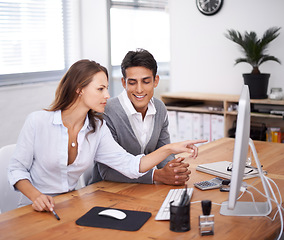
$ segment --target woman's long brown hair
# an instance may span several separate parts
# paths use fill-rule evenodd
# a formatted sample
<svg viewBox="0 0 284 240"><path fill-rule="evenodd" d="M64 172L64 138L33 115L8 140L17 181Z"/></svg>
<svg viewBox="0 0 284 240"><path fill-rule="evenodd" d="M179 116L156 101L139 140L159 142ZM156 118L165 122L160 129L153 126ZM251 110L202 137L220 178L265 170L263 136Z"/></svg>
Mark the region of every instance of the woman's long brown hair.
<svg viewBox="0 0 284 240"><path fill-rule="evenodd" d="M73 64L65 74L61 80L58 86L55 94L55 98L53 102L50 107L45 110L50 111L65 110L71 107L76 101L79 96L78 91L79 89L79 92L91 82L94 75L99 72L103 71L108 79L108 74L107 69L94 61L83 59L85 60L80 60ZM88 115L90 123L93 129L90 131L93 132L97 129L96 128L95 118L102 120L102 116L98 115L95 111L89 109Z"/></svg>

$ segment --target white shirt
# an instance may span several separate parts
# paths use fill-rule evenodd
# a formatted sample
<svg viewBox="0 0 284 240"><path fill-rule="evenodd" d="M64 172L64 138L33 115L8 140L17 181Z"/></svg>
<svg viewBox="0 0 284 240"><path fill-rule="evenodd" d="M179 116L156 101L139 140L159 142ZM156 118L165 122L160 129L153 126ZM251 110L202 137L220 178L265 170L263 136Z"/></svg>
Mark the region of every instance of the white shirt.
<svg viewBox="0 0 284 240"><path fill-rule="evenodd" d="M123 100L124 101L120 101L127 115L130 122L132 128L141 146L141 152L144 152L144 150L148 142L151 137L153 130L154 122L154 118L156 113L156 109L153 102L153 99L150 100L146 114L143 121L142 115L141 113L136 111L132 104L127 95L127 93L124 89L123 91L118 98Z"/></svg>
<svg viewBox="0 0 284 240"><path fill-rule="evenodd" d="M68 130L63 124L61 116L61 111L52 112L46 111L40 111L29 114L19 136L15 152L10 162L8 170L8 175L9 181L12 186L21 179L27 179L40 191L45 194L58 194L74 190L80 176L87 168L92 167L94 161L101 162L113 168L131 178L137 178L145 174L139 172L140 159L143 155L134 156L126 152L113 138L109 130L104 121L102 125L98 119L97 122L98 127L96 131L85 136L90 130L88 117L86 117L84 125L80 131L77 138L78 144L78 153L76 159L72 164L68 165Z"/></svg>

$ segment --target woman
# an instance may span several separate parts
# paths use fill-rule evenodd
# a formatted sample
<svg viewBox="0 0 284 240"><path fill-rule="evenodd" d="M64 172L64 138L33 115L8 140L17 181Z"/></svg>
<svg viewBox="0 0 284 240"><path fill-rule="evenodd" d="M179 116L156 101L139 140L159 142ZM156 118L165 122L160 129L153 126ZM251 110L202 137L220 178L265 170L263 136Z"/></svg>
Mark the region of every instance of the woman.
<svg viewBox="0 0 284 240"><path fill-rule="evenodd" d="M53 196L66 192L74 190L80 175L96 161L101 162L113 168L131 178L136 178L141 176L164 159L169 155L184 152L192 153L193 158L197 156L197 148L193 145L206 140L188 141L166 145L148 155L133 156L120 147L114 140L109 130L99 114L103 112L107 101L110 97L108 91L108 74L106 68L93 61L81 60L72 65L59 83L54 101L49 109L32 113L28 116L19 136L15 152L11 160L8 171L8 176L10 183L15 189L21 191L26 197L21 198L20 205L26 205L32 203L33 208L37 211L53 211L54 205Z"/></svg>

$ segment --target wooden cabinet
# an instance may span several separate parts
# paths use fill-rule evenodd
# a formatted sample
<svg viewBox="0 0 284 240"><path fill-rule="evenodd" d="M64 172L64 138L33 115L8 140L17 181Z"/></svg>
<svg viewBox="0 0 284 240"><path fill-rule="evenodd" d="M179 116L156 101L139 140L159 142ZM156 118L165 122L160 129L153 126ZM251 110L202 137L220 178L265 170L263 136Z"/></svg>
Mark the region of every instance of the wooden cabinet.
<svg viewBox="0 0 284 240"><path fill-rule="evenodd" d="M206 93L184 92L169 92L161 95L161 99L166 105L168 110L179 111L183 111L197 113L205 113L223 115L224 117L224 136L228 138L228 130L233 127L233 125L237 117L237 107L239 99L239 95L215 94ZM264 124L268 127L277 127L281 128L282 132L284 131L284 122L282 112L284 113L284 100L256 99L251 99L251 125L256 124Z"/></svg>

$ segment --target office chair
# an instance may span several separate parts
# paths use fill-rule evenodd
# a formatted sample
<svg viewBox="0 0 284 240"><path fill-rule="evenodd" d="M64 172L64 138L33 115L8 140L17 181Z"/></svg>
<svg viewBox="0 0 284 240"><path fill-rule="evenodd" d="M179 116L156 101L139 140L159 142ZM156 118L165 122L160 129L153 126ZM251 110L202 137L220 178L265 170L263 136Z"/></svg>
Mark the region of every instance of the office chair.
<svg viewBox="0 0 284 240"><path fill-rule="evenodd" d="M7 172L7 168L11 157L14 151L16 144L12 144L2 147L0 150L0 202L0 213L1 213L17 208L18 202L20 197L20 193L13 190L10 186L8 181Z"/></svg>
<svg viewBox="0 0 284 240"><path fill-rule="evenodd" d="M96 162L94 162L93 166L88 168L80 177L79 179L76 187L75 190L77 190L81 188L85 187L90 184L101 181L102 179L98 169L98 166Z"/></svg>
<svg viewBox="0 0 284 240"><path fill-rule="evenodd" d="M83 173L80 177L76 186L75 189L76 190L80 189L86 186L86 184L84 179L84 175Z"/></svg>
<svg viewBox="0 0 284 240"><path fill-rule="evenodd" d="M93 175L93 171L94 171L93 167L89 167L80 177L76 186L75 190L77 190L81 188L85 187L91 183L94 183L92 182L91 181Z"/></svg>

